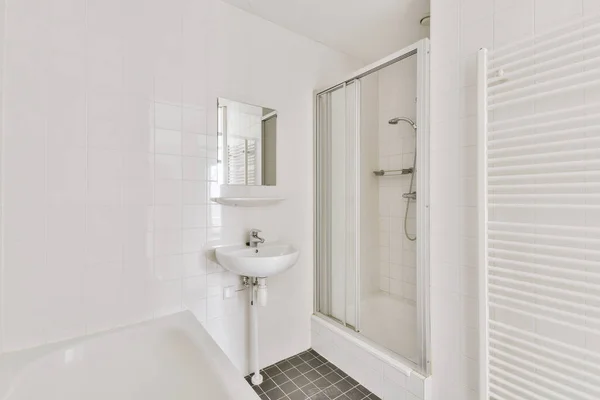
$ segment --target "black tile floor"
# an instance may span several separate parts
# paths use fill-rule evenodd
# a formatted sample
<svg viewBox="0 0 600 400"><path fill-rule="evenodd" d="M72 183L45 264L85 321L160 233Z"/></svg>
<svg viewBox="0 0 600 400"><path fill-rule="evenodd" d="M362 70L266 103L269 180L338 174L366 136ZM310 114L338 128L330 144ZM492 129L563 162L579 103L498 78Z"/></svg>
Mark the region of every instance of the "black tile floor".
<svg viewBox="0 0 600 400"><path fill-rule="evenodd" d="M262 384L252 387L262 400L333 400L381 400L314 350L310 349L306 351L265 368L261 371L264 380ZM252 384L250 380L251 374L245 377L248 383Z"/></svg>

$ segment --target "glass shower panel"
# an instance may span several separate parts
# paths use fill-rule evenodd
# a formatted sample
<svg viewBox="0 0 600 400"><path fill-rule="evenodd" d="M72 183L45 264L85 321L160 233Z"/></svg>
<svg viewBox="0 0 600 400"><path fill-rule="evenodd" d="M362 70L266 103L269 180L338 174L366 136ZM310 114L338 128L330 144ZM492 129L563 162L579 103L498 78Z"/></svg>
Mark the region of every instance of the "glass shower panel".
<svg viewBox="0 0 600 400"><path fill-rule="evenodd" d="M359 91L360 83L356 80L347 83L345 89L346 100L345 109L346 130L345 135L345 167L343 176L345 181L345 196L344 203L346 236L345 247L345 277L344 281L346 294L346 324L355 329L359 330L359 310L357 306L360 294L357 289L359 285L358 275L359 267L358 263L360 251L359 245L360 241L359 208L360 197L358 191L360 186L357 174L360 167L358 154L359 148L359 132L357 128L359 119L358 108Z"/></svg>
<svg viewBox="0 0 600 400"><path fill-rule="evenodd" d="M414 238L415 214L416 204L414 200L403 196L416 191L414 166L416 133L412 121L416 121L417 75L417 58L414 54L361 78L361 175L362 220L361 233L365 240L361 241L361 251L365 254L360 265L361 280L360 319L360 333L367 338L416 363L419 359L416 298L416 248ZM373 172L385 170L384 175L378 175Z"/></svg>
<svg viewBox="0 0 600 400"><path fill-rule="evenodd" d="M319 259L318 311L338 320L347 326L355 328L357 324L357 245L357 203L356 199L357 181L354 173L348 175L348 171L354 171L357 167L354 162L357 149L356 109L358 84L351 82L342 85L317 97L317 108L319 131L317 150L319 187L323 188L317 195L319 218L321 222L317 227L318 242L316 252Z"/></svg>

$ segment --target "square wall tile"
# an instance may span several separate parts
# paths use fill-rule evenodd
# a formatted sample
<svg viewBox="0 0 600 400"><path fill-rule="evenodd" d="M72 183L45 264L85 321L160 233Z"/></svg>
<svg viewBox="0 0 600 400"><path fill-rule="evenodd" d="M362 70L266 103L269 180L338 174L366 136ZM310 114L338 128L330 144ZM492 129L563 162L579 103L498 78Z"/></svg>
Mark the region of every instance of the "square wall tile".
<svg viewBox="0 0 600 400"><path fill-rule="evenodd" d="M183 255L183 277L190 277L207 274L207 262L205 254L202 252L198 252L194 253L187 253Z"/></svg>
<svg viewBox="0 0 600 400"><path fill-rule="evenodd" d="M205 108L195 108L183 107L183 132L204 134L206 133L207 117Z"/></svg>
<svg viewBox="0 0 600 400"><path fill-rule="evenodd" d="M166 256L156 257L154 260L154 273L156 278L163 281L171 280L181 278L182 274L183 266L183 262L182 255L172 255L170 256Z"/></svg>
<svg viewBox="0 0 600 400"><path fill-rule="evenodd" d="M180 131L174 130L160 129L156 129L155 134L155 152L158 154L167 154L180 155L182 152L182 135Z"/></svg>
<svg viewBox="0 0 600 400"><path fill-rule="evenodd" d="M182 253L182 232L180 229L162 230L163 229L154 231L154 244L155 252L156 256L160 256L175 255Z"/></svg>
<svg viewBox="0 0 600 400"><path fill-rule="evenodd" d="M154 281L152 286L153 290L152 292L154 308L154 317L158 317L175 313L182 310L182 284L180 279L175 279L166 281L160 280Z"/></svg>
<svg viewBox="0 0 600 400"><path fill-rule="evenodd" d="M207 179L207 174L206 170L207 166L207 160L204 158L187 157L183 157L182 161L183 163L183 179L188 180L199 181L203 181Z"/></svg>
<svg viewBox="0 0 600 400"><path fill-rule="evenodd" d="M207 182L201 181L184 181L182 185L183 204L194 205L207 204L209 201L209 195L207 191L208 186Z"/></svg>
<svg viewBox="0 0 600 400"><path fill-rule="evenodd" d="M184 182L177 180L156 180L154 183L154 201L156 205L170 205L174 206L182 204L182 186Z"/></svg>
<svg viewBox="0 0 600 400"><path fill-rule="evenodd" d="M155 155L155 173L156 179L182 179L182 157L173 155Z"/></svg>
<svg viewBox="0 0 600 400"><path fill-rule="evenodd" d="M160 128L172 130L181 131L182 127L182 108L178 106L164 103L157 102L154 104L155 122L156 128Z"/></svg>

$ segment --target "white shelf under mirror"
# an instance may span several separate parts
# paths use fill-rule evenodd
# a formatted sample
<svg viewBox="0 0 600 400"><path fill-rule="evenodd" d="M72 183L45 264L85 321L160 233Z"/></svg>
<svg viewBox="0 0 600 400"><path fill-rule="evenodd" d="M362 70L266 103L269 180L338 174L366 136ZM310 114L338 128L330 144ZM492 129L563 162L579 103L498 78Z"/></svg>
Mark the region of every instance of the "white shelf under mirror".
<svg viewBox="0 0 600 400"><path fill-rule="evenodd" d="M281 197L215 197L210 199L220 204L229 206L244 207L257 207L273 205L279 203L285 199Z"/></svg>

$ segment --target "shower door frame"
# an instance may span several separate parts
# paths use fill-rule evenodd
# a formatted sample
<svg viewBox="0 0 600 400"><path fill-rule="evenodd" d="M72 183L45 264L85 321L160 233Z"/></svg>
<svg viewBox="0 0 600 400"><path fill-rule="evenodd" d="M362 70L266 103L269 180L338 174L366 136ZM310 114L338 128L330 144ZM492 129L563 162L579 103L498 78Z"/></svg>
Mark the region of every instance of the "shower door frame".
<svg viewBox="0 0 600 400"><path fill-rule="evenodd" d="M430 351L430 200L430 185L429 102L429 39L425 38L374 63L360 69L344 80L328 87L314 92L314 213L314 298L313 303L315 315L337 324L361 340L394 357L399 357L413 369L429 375L431 370ZM320 280L321 264L326 261L320 243L322 232L320 222L322 210L321 205L321 191L329 189L323 185L321 171L323 167L319 145L319 131L320 117L318 96L343 88L352 83L356 83L357 103L355 119L357 132L356 141L360 144L361 133L360 118L360 78L364 77L411 56L417 56L417 72L416 77L417 85L416 116L417 132L416 139L417 147L416 186L419 190L416 203L417 221L416 233L418 238L416 246L417 279L417 336L419 343L419 362L414 362L401 354L395 353L359 334L360 328L360 272L361 268L360 257L360 248L356 248L357 266L355 270L355 316L356 326L350 328L345 320L340 321L319 311L322 282ZM360 153L358 145L356 153L356 166L355 186L357 194L355 211L358 215L360 211ZM355 243L360 243L360 218L356 218L357 232L355 236ZM348 114L345 120L347 130Z"/></svg>

